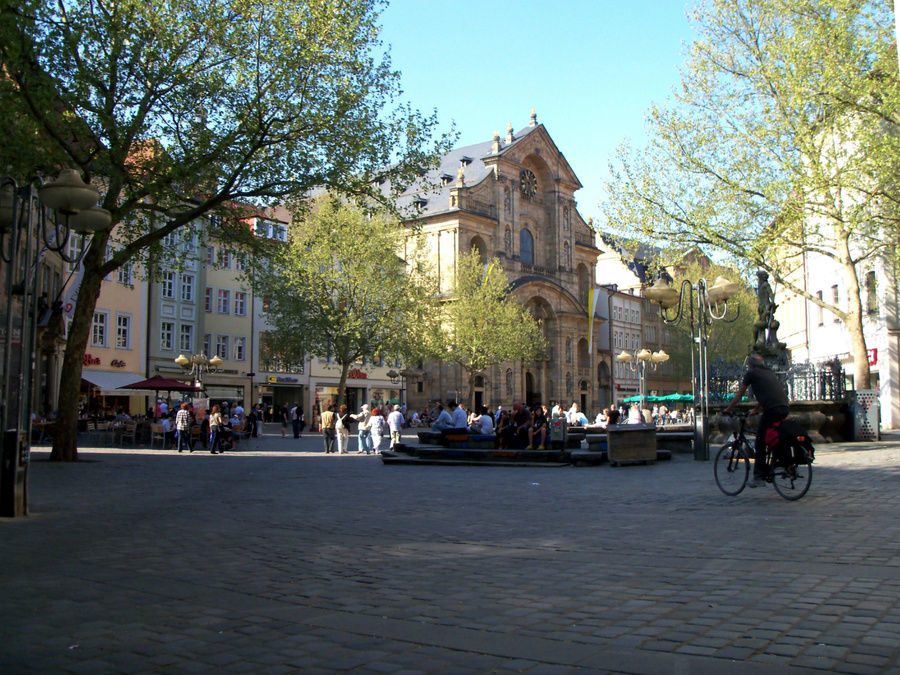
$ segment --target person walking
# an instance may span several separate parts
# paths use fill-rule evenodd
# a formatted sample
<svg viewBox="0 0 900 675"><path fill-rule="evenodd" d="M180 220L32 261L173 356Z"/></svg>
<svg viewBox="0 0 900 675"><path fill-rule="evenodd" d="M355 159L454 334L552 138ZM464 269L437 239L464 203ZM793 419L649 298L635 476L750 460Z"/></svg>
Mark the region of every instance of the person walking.
<svg viewBox="0 0 900 675"><path fill-rule="evenodd" d="M754 415L763 410L756 433L753 477L746 485L751 488L765 485L765 461L766 445L765 440L766 432L773 424L786 418L790 414L788 394L772 369L768 367L761 355L754 353L748 358L748 369L744 376L736 394L723 412L727 415L732 414L735 406L742 398L748 387L752 388L752 392L757 401L757 405L749 414Z"/></svg>
<svg viewBox="0 0 900 675"><path fill-rule="evenodd" d="M290 416L292 424L293 432L293 436L296 440L300 438L300 415L302 411L298 403L295 403L293 407L290 412Z"/></svg>
<svg viewBox="0 0 900 675"><path fill-rule="evenodd" d="M360 413L350 416L353 420L357 421L359 425L358 432L358 454L364 453L369 454L370 450L369 441L369 430L371 415L368 404L362 404Z"/></svg>
<svg viewBox="0 0 900 675"><path fill-rule="evenodd" d="M230 429L227 428L219 405L213 405L209 420L210 432L211 454L221 454L225 452L223 446L226 434L230 434Z"/></svg>
<svg viewBox="0 0 900 675"><path fill-rule="evenodd" d="M334 448L336 435L336 427L337 415L335 414L333 405L330 405L322 411L321 420L325 452L327 454L335 452Z"/></svg>
<svg viewBox="0 0 900 675"><path fill-rule="evenodd" d="M379 408L375 408L372 413L370 420L369 430L370 434L370 447L375 454L380 454L380 444L384 434L385 420Z"/></svg>
<svg viewBox="0 0 900 675"><path fill-rule="evenodd" d="M349 438L351 416L347 405L341 405L337 417L335 426L338 454L348 454Z"/></svg>
<svg viewBox="0 0 900 675"><path fill-rule="evenodd" d="M182 403L176 415L176 422L177 442L178 452L181 453L184 448L188 448L191 453L193 450L191 443L191 417L188 404Z"/></svg>
<svg viewBox="0 0 900 675"><path fill-rule="evenodd" d="M305 415L303 407L298 405L297 409L297 413L299 421L299 438L302 438L302 434L306 426Z"/></svg>
<svg viewBox="0 0 900 675"><path fill-rule="evenodd" d="M286 432L290 417L287 403L284 403L281 407L276 409L280 418L281 423L282 437L286 439Z"/></svg>
<svg viewBox="0 0 900 675"><path fill-rule="evenodd" d="M393 450L396 444L401 443L402 431L405 419L403 412L400 406L394 405L393 410L388 416L387 420L391 439L389 449Z"/></svg>

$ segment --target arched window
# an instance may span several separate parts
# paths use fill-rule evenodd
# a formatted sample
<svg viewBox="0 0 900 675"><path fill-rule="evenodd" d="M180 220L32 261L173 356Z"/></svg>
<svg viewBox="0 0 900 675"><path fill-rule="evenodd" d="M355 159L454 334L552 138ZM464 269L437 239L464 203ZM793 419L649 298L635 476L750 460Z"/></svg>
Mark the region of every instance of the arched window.
<svg viewBox="0 0 900 675"><path fill-rule="evenodd" d="M534 239L529 230L523 229L520 234L520 259L523 264L534 265Z"/></svg>

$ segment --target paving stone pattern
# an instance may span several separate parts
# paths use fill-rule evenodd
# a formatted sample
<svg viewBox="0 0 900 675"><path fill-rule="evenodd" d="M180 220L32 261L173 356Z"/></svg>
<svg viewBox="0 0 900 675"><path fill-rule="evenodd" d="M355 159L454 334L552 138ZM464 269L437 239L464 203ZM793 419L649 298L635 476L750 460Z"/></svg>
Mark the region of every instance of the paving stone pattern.
<svg viewBox="0 0 900 675"><path fill-rule="evenodd" d="M900 672L900 438L867 444L819 446L811 492L796 504L783 501L770 486L727 498L714 485L711 462L696 462L688 454L650 466L563 467L385 466L376 455L323 455L320 434L284 439L276 431L251 451L216 455L155 450L82 449L78 465L49 464L46 450L35 450L30 473L30 517L0 521L0 673L20 673L572 673L796 673L818 671L866 674Z"/></svg>

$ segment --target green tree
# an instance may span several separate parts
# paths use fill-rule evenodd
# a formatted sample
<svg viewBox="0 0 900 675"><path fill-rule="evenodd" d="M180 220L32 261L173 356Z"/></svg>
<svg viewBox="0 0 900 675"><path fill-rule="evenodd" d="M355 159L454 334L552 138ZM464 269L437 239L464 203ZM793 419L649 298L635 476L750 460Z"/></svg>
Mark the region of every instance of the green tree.
<svg viewBox="0 0 900 675"><path fill-rule="evenodd" d="M444 361L460 365L468 374L470 405L474 407L475 377L492 366L509 361L515 362L536 360L547 348L540 325L531 314L510 292L509 282L499 260L495 258L486 265L482 264L478 253L460 253L457 258L454 289L442 307L442 333L440 345L434 350Z"/></svg>
<svg viewBox="0 0 900 675"><path fill-rule="evenodd" d="M895 256L898 230L897 205L900 201L900 136L897 124L900 103L891 6L887 0L704 0L692 17L698 37L682 73L682 84L666 107L653 106L648 114L649 145L640 150L621 145L602 206L608 230L629 232L643 239L699 244L712 254L717 250L769 272L773 281L836 315L848 328L858 387L868 388L870 380L863 326L860 269L875 258ZM811 255L831 262L847 290L846 306L817 297L797 281L803 259Z"/></svg>
<svg viewBox="0 0 900 675"><path fill-rule="evenodd" d="M170 258L163 249L168 234L209 213L225 217L213 235L232 243L250 243L233 203L274 204L295 201L316 187L390 206L377 184L385 177L401 187L417 177L446 145L442 140L429 147L437 121L402 105L394 108L400 81L380 43L378 21L382 3L377 0L306 0L302 2L241 0L74 0L63 2L28 0L0 3L0 115L15 122L0 149L0 166L18 178L60 167L76 168L105 188L101 206L111 212L117 248L108 256L110 229L96 234L84 260L84 272L66 348L59 391L58 428L51 459L76 460L76 406L82 362L102 279L128 261L150 262L151 253Z"/></svg>
<svg viewBox="0 0 900 675"><path fill-rule="evenodd" d="M256 287L265 299L266 318L273 328L270 341L295 354L329 355L341 370L337 405L342 404L349 371L359 359L366 357L399 358L408 362L421 357L421 345L432 342L428 335L436 326L436 282L426 263L419 235L386 216L370 214L325 194L317 199L308 215L293 226L289 242L272 253L269 264L256 266Z"/></svg>

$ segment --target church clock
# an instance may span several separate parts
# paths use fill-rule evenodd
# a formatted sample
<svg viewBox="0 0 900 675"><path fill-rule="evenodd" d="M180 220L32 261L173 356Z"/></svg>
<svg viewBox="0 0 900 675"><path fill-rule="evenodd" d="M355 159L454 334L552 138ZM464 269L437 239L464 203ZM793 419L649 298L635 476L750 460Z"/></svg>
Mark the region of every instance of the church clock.
<svg viewBox="0 0 900 675"><path fill-rule="evenodd" d="M522 194L528 197L533 197L537 192L538 185L536 176L530 169L522 169L520 176L520 186Z"/></svg>

